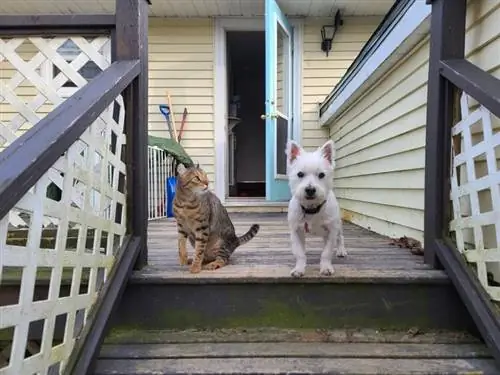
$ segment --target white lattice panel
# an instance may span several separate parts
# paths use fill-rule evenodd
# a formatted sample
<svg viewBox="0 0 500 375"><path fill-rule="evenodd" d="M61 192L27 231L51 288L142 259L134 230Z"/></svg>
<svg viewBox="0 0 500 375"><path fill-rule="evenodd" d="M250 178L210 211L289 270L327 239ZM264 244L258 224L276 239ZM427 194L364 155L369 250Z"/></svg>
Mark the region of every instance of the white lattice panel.
<svg viewBox="0 0 500 375"><path fill-rule="evenodd" d="M126 228L125 183L126 166L121 159L124 117L123 101L120 95L115 101L70 148L0 222L0 285L20 285L17 294L0 306L0 375L45 374L61 373L90 310L114 262L116 251L122 243ZM5 146L42 118L49 110L63 102L75 87L63 87L68 78L79 88L88 82L78 70L91 59L103 70L109 65L109 60L102 48L108 43L108 38L94 38L91 42L83 38L71 37L75 44L83 51L68 59L55 52L68 38L25 38L0 40L1 73L0 80L0 133L1 145ZM27 57L16 50L27 41L37 48ZM59 69L48 77L40 67L44 64ZM61 190L49 195L47 190L54 189L54 183ZM48 293L41 287L48 284ZM5 66L11 66L12 71L8 72ZM12 112L1 112L6 108ZM55 327L63 328L59 333Z"/></svg>
<svg viewBox="0 0 500 375"><path fill-rule="evenodd" d="M462 120L455 125L452 130L453 142L451 190L451 198L453 206L453 219L450 223L450 229L455 235L458 251L463 254L469 263L475 266L478 278L493 300L500 301L500 161L500 131L497 118L492 115L485 107L481 106L470 112L470 98L464 93L461 98L461 114Z"/></svg>
<svg viewBox="0 0 500 375"><path fill-rule="evenodd" d="M55 107L88 82L88 75L92 76L108 67L110 63L110 38L105 36L87 38L76 36L70 38L66 37L43 38L39 37L11 38L0 38L0 150L5 147L35 124ZM62 190L62 179L56 165L49 173L49 178L58 188ZM11 213L10 224L18 227L26 224L24 220L15 213ZM76 189L72 197L72 202L81 208L82 202L82 189ZM113 115L112 107L100 116L101 128Z"/></svg>

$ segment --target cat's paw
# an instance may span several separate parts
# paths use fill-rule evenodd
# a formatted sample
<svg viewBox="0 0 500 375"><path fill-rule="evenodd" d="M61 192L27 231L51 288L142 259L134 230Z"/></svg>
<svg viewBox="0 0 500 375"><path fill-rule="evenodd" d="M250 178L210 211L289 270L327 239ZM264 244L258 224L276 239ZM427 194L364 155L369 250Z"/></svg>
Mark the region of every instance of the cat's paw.
<svg viewBox="0 0 500 375"><path fill-rule="evenodd" d="M348 254L345 248L345 247L342 246L338 248L336 252L336 256L340 258L347 257Z"/></svg>
<svg viewBox="0 0 500 375"><path fill-rule="evenodd" d="M291 276L295 278L299 278L305 275L305 269L301 267L295 267L290 273Z"/></svg>
<svg viewBox="0 0 500 375"><path fill-rule="evenodd" d="M179 263L181 266L185 266L191 264L189 263L193 263L188 261L190 261L190 259L188 259L187 255L184 256L180 256L179 259Z"/></svg>
<svg viewBox="0 0 500 375"><path fill-rule="evenodd" d="M205 270L216 270L221 268L225 266L226 264L224 261L220 260L216 260L207 264L202 267Z"/></svg>
<svg viewBox="0 0 500 375"><path fill-rule="evenodd" d="M193 264L191 264L190 271L192 273L197 273L201 272L201 264L195 263Z"/></svg>
<svg viewBox="0 0 500 375"><path fill-rule="evenodd" d="M333 275L334 271L333 267L331 263L324 263L320 265L320 275L325 276L329 276Z"/></svg>

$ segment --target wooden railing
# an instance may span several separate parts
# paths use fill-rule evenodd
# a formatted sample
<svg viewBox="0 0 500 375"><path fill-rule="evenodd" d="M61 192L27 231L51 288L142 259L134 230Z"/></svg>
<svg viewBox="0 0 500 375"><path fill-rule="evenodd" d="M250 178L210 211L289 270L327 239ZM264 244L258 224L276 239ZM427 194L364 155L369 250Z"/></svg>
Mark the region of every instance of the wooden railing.
<svg viewBox="0 0 500 375"><path fill-rule="evenodd" d="M492 351L498 363L500 363L500 316L494 303L500 301L500 182L500 122L500 80L465 59L466 0L426 0L432 6L427 115L426 150L425 217L425 261L437 268L443 268L447 272L472 316L482 336ZM487 194L489 203L484 203Z"/></svg>
<svg viewBox="0 0 500 375"><path fill-rule="evenodd" d="M148 216L147 165L147 46L148 10L146 0L116 0L116 15L40 16L0 16L0 140L0 307L0 375L19 375L39 373L84 374L90 369L103 337L108 319L123 290L132 267L141 268L147 261L147 222ZM76 53L68 57L60 52L68 40L78 47ZM101 72L89 79L82 69L86 64Z"/></svg>

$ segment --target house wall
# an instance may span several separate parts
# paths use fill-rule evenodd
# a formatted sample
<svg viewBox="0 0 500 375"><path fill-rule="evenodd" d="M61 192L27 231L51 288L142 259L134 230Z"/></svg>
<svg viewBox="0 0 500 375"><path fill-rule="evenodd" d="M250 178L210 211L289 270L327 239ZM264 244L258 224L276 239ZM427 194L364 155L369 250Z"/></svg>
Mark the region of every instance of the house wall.
<svg viewBox="0 0 500 375"><path fill-rule="evenodd" d="M182 143L189 155L203 166L207 172L211 181L214 181L215 159L214 130L214 93L215 89L214 64L214 24L212 19L186 19L150 18L149 39L149 133L156 136L169 137L165 119L159 111L158 105L166 103L166 91L170 93L173 105L176 123L179 128L185 106L188 110L187 122L183 136ZM321 26L328 23L332 19L306 19L304 24L302 74L302 142L305 148L318 147L328 139L328 131L318 126L319 104L326 97L348 68L380 21L382 17L346 17L343 25L335 36L332 49L327 57L321 49ZM1 120L9 120L16 112L14 107L2 107ZM12 68L0 66L0 79L5 79L11 76L13 72ZM18 89L21 95L35 96L35 89L22 87ZM48 106L40 108L40 113L46 114L52 108ZM29 54L34 54L35 49L27 47Z"/></svg>
<svg viewBox="0 0 500 375"><path fill-rule="evenodd" d="M150 22L149 37L149 132L154 136L169 137L165 118L159 111L159 104L166 104L166 91L170 93L177 127L179 130L184 106L188 111L187 120L181 143L189 155L205 169L211 182L214 180L215 149L214 142L214 46L213 20L209 19L197 19L193 20L181 19L151 18Z"/></svg>
<svg viewBox="0 0 500 375"><path fill-rule="evenodd" d="M428 35L401 61L390 71L375 83L328 128L336 146L337 168L335 172L335 188L345 219L380 233L391 236L410 236L423 241L424 200L425 135L429 40ZM467 59L500 78L500 30L498 26L500 19L500 0L469 1L467 18L466 51Z"/></svg>
<svg viewBox="0 0 500 375"><path fill-rule="evenodd" d="M212 21L208 19L196 20L150 19L150 133L159 136L168 136L163 118L158 111L158 104L164 103L165 89L171 93L177 121L181 118L183 107L187 106L189 113L183 144L189 154L207 170L209 176L213 181L215 168L213 115L214 95L214 53L213 49L214 37ZM303 111L302 142L306 148L318 147L328 139L328 131L318 126L318 105L332 89L348 68L380 21L381 17L348 17L335 37L332 50L327 58L320 48L321 40L321 26L332 21L328 19L307 19L304 25L302 75L302 101Z"/></svg>
<svg viewBox="0 0 500 375"><path fill-rule="evenodd" d="M332 49L327 56L321 49L321 29L323 25L331 23L332 19L306 19L304 25L303 48L302 77L302 144L305 149L313 149L322 145L328 138L329 129L320 127L318 123L319 115L319 105L338 83L380 22L382 18L377 16L369 17L345 17L344 22L335 35L332 45Z"/></svg>

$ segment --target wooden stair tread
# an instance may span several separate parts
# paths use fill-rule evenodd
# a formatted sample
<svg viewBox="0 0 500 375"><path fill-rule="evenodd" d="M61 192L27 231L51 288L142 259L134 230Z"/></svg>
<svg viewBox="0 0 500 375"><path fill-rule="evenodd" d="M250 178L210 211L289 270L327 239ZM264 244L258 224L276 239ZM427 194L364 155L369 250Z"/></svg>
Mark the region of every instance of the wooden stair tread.
<svg viewBox="0 0 500 375"><path fill-rule="evenodd" d="M478 344L431 344L409 343L325 343L318 342L314 343L283 343L204 343L148 344L104 345L101 350L100 359L175 359L200 358L249 358L253 357L266 358L278 357L289 358L300 358L304 357L325 358L391 358L395 359L416 358L438 358L442 359L467 358L492 358L485 346Z"/></svg>
<svg viewBox="0 0 500 375"><path fill-rule="evenodd" d="M326 277L319 275L319 265L309 265L303 278L297 279L290 276L291 267L283 265L279 266L258 264L254 265L231 265L215 271L203 271L197 274L191 274L188 268L178 269L174 268L169 270L163 267L149 266L132 274L130 283L177 283L181 284L198 283L258 283L271 282L296 283L371 283L375 282L382 283L449 283L448 277L442 270L422 269L409 269L405 266L401 269L384 269L382 266L378 268L362 268L358 265L348 266L334 263L335 272L332 276Z"/></svg>
<svg viewBox="0 0 500 375"><path fill-rule="evenodd" d="M94 374L99 375L121 374L126 375L151 374L265 374L330 374L363 375L388 374L392 375L425 374L451 374L479 372L484 375L500 373L487 348L474 337L460 332L425 332L413 334L407 332L366 330L353 331L335 330L226 329L222 330L147 331L112 333L103 346Z"/></svg>
<svg viewBox="0 0 500 375"><path fill-rule="evenodd" d="M464 331L446 330L421 330L414 328L408 331L383 329L385 330L371 329L319 329L297 328L254 327L256 328L182 329L123 329L113 328L105 338L104 345L164 344L221 343L277 343L281 342L292 343L380 343L403 344L482 344L478 338Z"/></svg>
<svg viewBox="0 0 500 375"><path fill-rule="evenodd" d="M133 360L123 359L101 360L97 364L94 375L118 375L201 374L205 375L218 374L253 374L271 375L284 374L306 374L310 375L323 374L368 375L436 375L465 374L498 375L499 371L492 359L424 359L420 358L412 359L348 358L222 358L215 359L163 359Z"/></svg>

